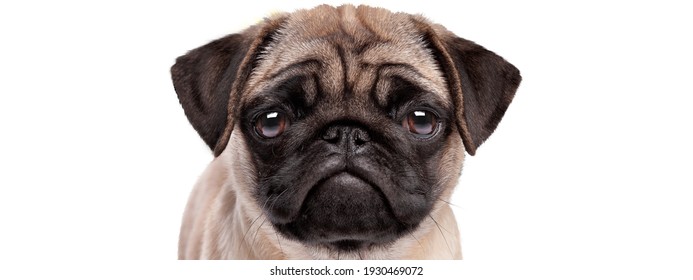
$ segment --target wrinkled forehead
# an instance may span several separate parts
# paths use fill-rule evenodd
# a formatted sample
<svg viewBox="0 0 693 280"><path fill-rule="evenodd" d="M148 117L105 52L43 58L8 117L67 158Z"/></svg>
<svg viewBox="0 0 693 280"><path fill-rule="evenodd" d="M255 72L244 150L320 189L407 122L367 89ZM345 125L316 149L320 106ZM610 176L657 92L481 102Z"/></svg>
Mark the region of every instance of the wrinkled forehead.
<svg viewBox="0 0 693 280"><path fill-rule="evenodd" d="M295 12L288 17L282 26L273 36L270 43L263 49L247 85L245 98L250 98L298 77L310 83L305 88L306 99L310 100L321 94L342 100L344 95L355 96L364 96L372 93L380 103L388 98L388 82L392 80L404 80L419 87L428 94L444 103L450 103L444 78L431 52L407 14L396 14L385 10L366 7L357 8L346 6L335 8L322 6L314 9Z"/></svg>

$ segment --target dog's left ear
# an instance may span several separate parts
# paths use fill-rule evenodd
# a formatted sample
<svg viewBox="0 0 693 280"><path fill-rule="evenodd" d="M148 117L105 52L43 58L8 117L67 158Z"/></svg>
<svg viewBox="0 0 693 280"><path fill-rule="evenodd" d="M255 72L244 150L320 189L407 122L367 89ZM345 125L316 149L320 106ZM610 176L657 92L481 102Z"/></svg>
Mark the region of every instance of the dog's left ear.
<svg viewBox="0 0 693 280"><path fill-rule="evenodd" d="M440 26L432 25L420 18L415 20L433 52L443 71L448 82L452 101L455 107L455 112L458 128L467 151L470 155L474 155L477 149L494 131L510 104L521 81L520 73L518 69L501 57L479 45L465 39L458 37Z"/></svg>

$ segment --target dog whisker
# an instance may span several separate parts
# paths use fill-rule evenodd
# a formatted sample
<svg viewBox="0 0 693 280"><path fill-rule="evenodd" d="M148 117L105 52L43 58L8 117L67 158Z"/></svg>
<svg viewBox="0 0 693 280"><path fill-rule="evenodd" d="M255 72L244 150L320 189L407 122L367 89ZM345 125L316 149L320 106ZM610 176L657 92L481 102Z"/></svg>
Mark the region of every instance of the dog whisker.
<svg viewBox="0 0 693 280"><path fill-rule="evenodd" d="M249 233L252 228L252 227L255 223L262 215L263 214L260 214L252 221L248 228L245 232L242 239L243 242L240 242L239 247L239 251L243 245L246 244L246 237L248 233Z"/></svg>
<svg viewBox="0 0 693 280"><path fill-rule="evenodd" d="M280 197L289 190L289 188L285 188L280 194L275 197L274 198L272 203L269 208L264 209L266 208L263 207L263 209L267 210L269 210L268 211L272 209L279 198ZM268 200L270 199L269 197Z"/></svg>
<svg viewBox="0 0 693 280"><path fill-rule="evenodd" d="M242 240L243 242L240 243L238 248L241 249L241 247L244 245L242 244L246 244L246 237L252 228L252 227L255 223L262 215L262 213L260 213L251 223L248 227L248 228L244 234ZM270 198L267 198L263 204L264 205L260 208L263 209L264 209Z"/></svg>
<svg viewBox="0 0 693 280"><path fill-rule="evenodd" d="M445 236L441 227L437 221L429 214L430 215L428 215L438 228L441 235L452 258L453 257L454 259L454 255Z"/></svg>
<svg viewBox="0 0 693 280"><path fill-rule="evenodd" d="M279 244L280 251L282 255L282 257L285 257L286 256L280 241L280 238L277 231L275 231L275 235L277 240L278 246Z"/></svg>
<svg viewBox="0 0 693 280"><path fill-rule="evenodd" d="M265 217L263 220L257 228L254 235L253 240L251 243L251 247L255 248L255 244L257 237L257 236L262 227L267 220ZM249 251L249 253L251 252L253 251ZM250 259L249 257L248 259Z"/></svg>
<svg viewBox="0 0 693 280"><path fill-rule="evenodd" d="M426 249L425 248L419 240L419 239L415 237L415 235L411 232L409 232L409 235L415 240L416 240L422 250Z"/></svg>
<svg viewBox="0 0 693 280"><path fill-rule="evenodd" d="M263 219L259 226L255 230L255 234L253 235L253 239L251 243L250 241L250 249L252 250L248 250L248 259L251 259L252 256L251 255L253 250L251 249L255 248L255 239L257 238L257 234L260 230L260 229L267 219ZM252 225L249 227L252 228ZM250 231L250 230L251 229L247 230Z"/></svg>
<svg viewBox="0 0 693 280"><path fill-rule="evenodd" d="M440 198L438 198L436 199L447 204L448 205L452 206L453 207L461 208L462 207L458 205L442 199Z"/></svg>

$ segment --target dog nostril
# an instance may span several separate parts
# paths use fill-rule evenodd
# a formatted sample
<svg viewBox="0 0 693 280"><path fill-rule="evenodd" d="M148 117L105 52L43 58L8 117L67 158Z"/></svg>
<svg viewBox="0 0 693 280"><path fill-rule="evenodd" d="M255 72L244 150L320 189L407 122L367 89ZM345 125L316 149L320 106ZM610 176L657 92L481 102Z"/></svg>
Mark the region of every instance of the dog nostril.
<svg viewBox="0 0 693 280"><path fill-rule="evenodd" d="M358 145L362 145L370 141L371 140L369 134L363 130L359 129L355 129L353 132L353 138L354 144Z"/></svg>
<svg viewBox="0 0 693 280"><path fill-rule="evenodd" d="M369 133L365 130L359 127L351 126L340 125L336 125L328 128L321 137L323 140L329 143L339 145L341 146L344 145L344 148L361 146L371 141Z"/></svg>
<svg viewBox="0 0 693 280"><path fill-rule="evenodd" d="M331 143L335 143L339 142L341 132L339 131L341 130L334 128L336 127L331 127L323 134L322 139L326 141Z"/></svg>

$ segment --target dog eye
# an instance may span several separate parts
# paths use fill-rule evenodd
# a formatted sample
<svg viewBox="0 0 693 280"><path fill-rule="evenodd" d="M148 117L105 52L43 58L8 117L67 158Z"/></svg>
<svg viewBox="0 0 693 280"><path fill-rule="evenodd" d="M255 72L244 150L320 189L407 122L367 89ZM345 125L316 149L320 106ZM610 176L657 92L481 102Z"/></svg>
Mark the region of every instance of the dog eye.
<svg viewBox="0 0 693 280"><path fill-rule="evenodd" d="M417 110L408 114L406 118L402 122L402 126L407 129L417 137L424 138L430 136L435 130L437 126L438 122L436 116L431 112L423 110Z"/></svg>
<svg viewBox="0 0 693 280"><path fill-rule="evenodd" d="M264 113L256 120L255 127L257 133L262 136L268 138L273 138L278 136L282 134L289 125L286 115L280 112L273 111Z"/></svg>

